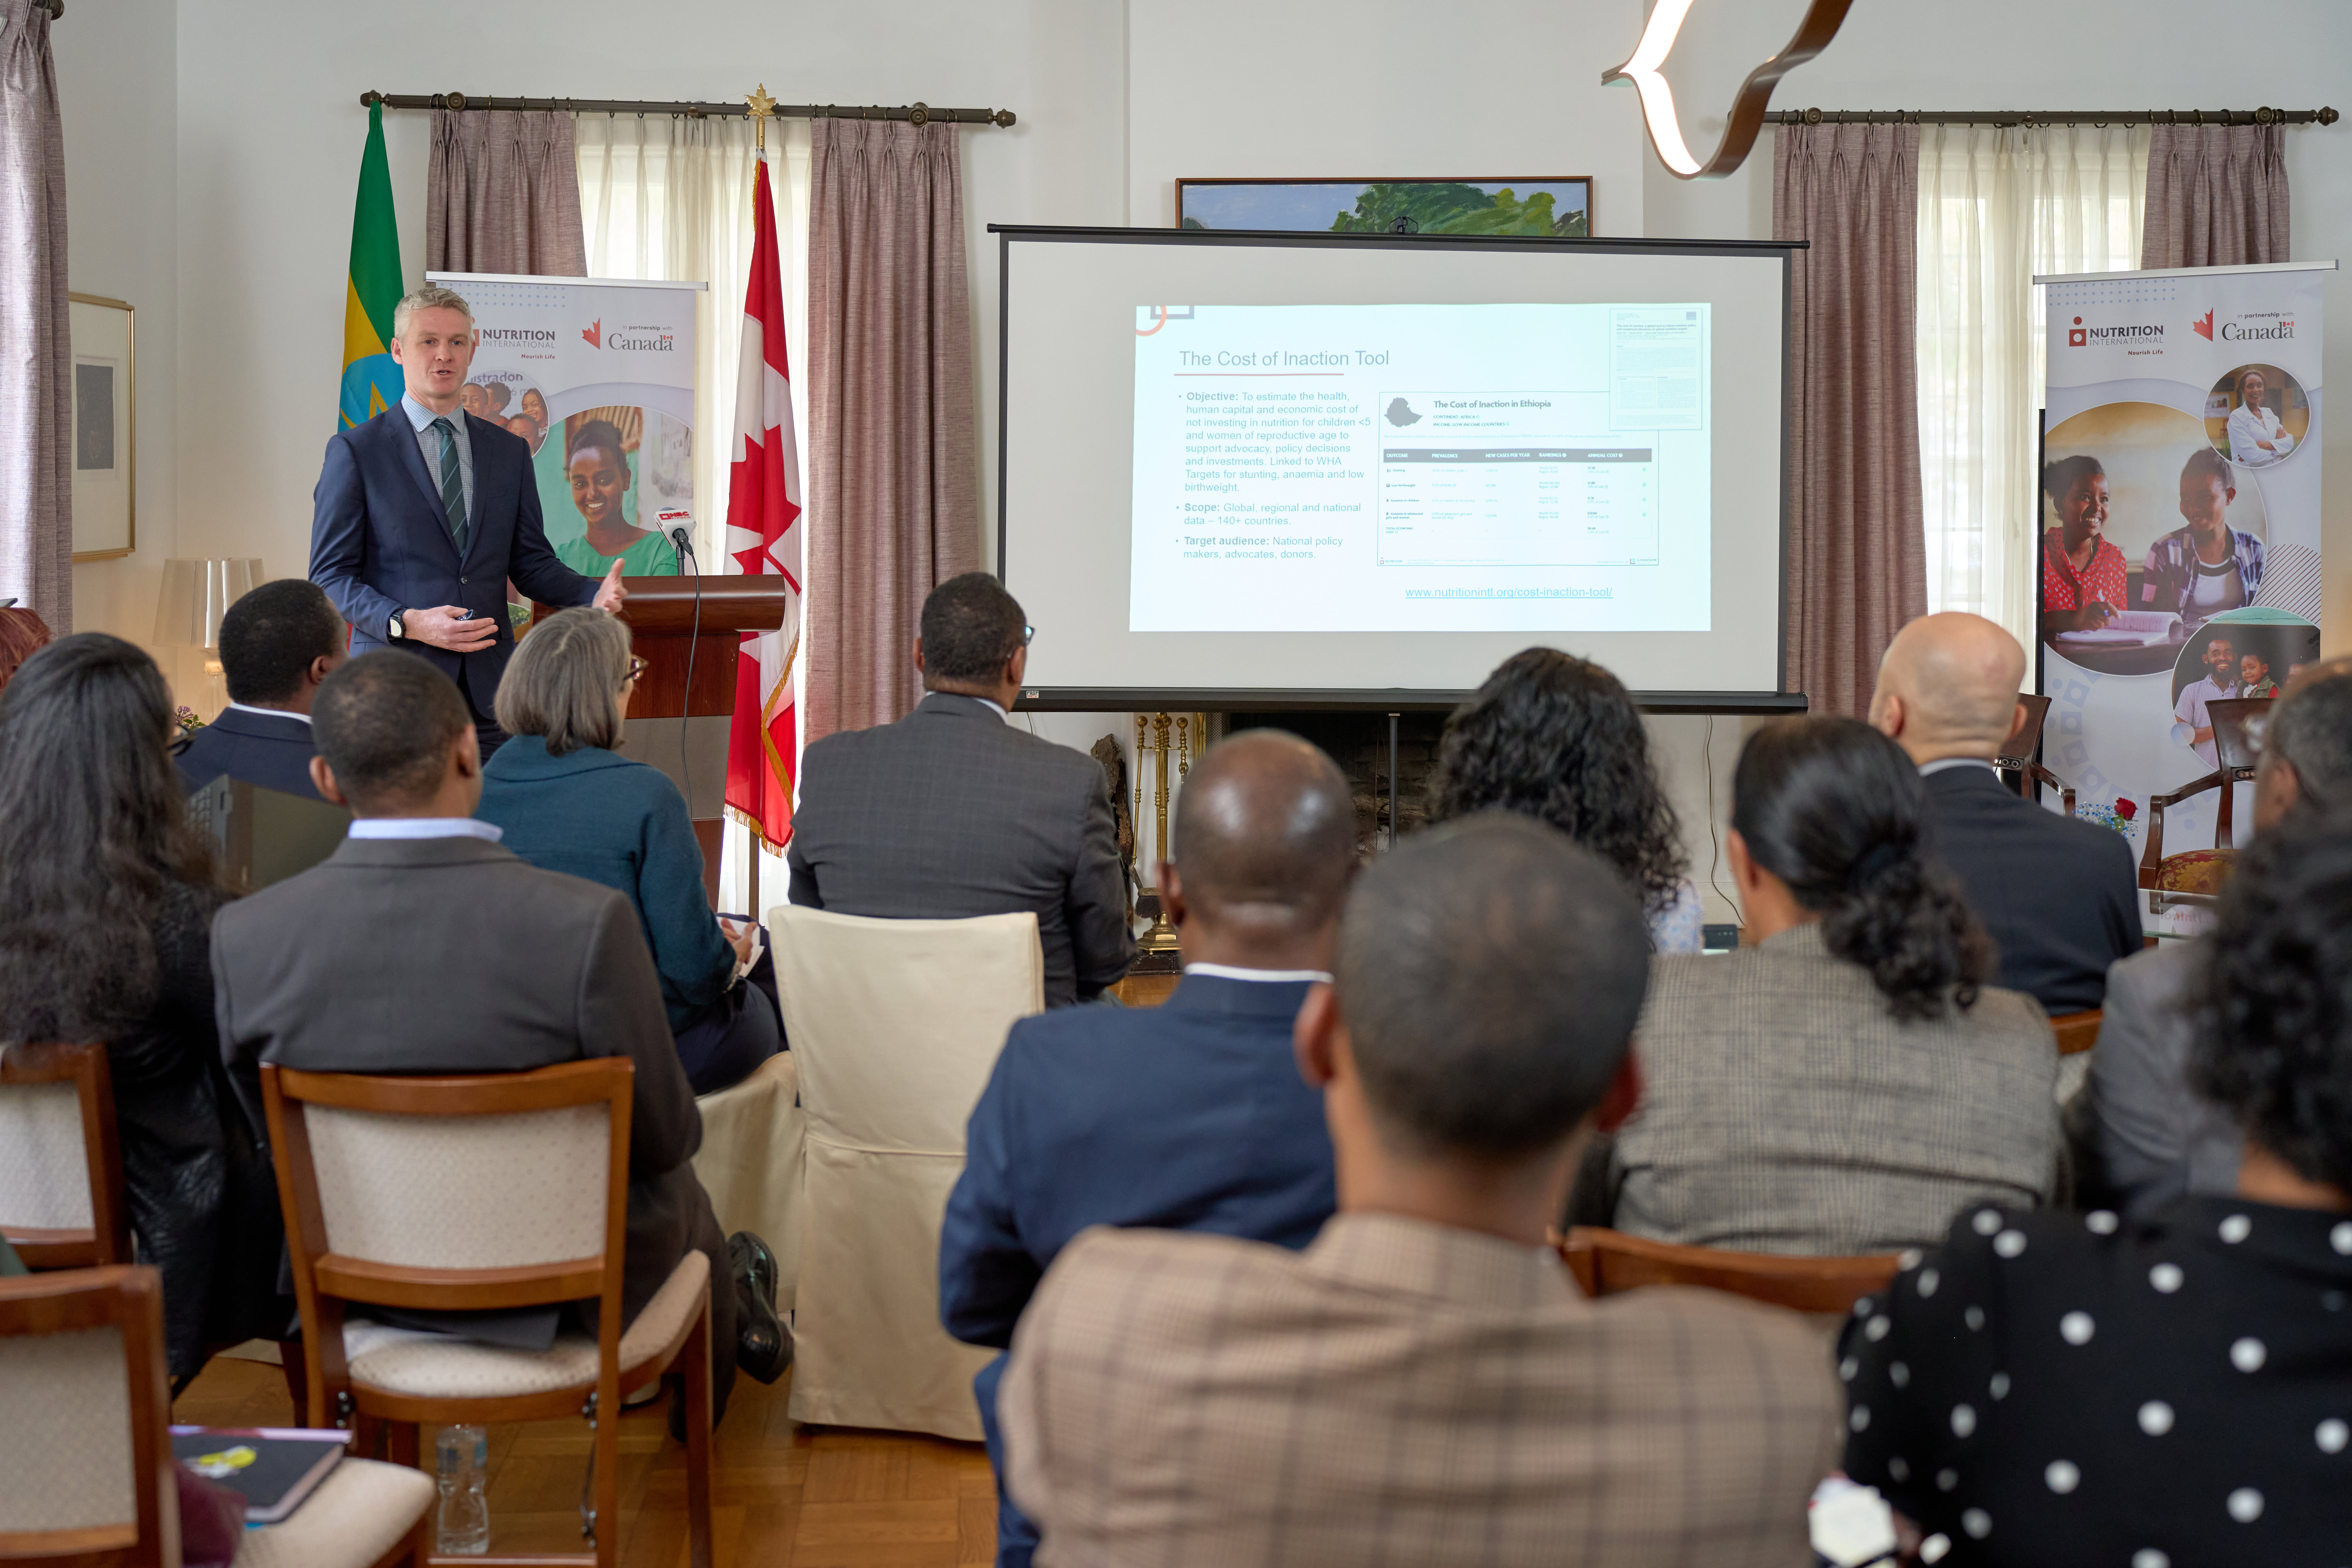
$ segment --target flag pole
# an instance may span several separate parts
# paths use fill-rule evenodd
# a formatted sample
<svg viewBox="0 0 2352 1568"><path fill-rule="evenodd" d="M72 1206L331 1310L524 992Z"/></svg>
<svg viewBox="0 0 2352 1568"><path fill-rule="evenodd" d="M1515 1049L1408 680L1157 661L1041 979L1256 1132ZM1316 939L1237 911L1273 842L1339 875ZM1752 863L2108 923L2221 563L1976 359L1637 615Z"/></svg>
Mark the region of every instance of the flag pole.
<svg viewBox="0 0 2352 1568"><path fill-rule="evenodd" d="M754 925L761 921L760 900L761 863L766 842L764 830L752 826L747 833L748 860L746 884L747 911ZM747 112L755 131L755 161L764 163L765 129L768 120L774 115L778 100L767 93L762 80L752 93L745 95Z"/></svg>

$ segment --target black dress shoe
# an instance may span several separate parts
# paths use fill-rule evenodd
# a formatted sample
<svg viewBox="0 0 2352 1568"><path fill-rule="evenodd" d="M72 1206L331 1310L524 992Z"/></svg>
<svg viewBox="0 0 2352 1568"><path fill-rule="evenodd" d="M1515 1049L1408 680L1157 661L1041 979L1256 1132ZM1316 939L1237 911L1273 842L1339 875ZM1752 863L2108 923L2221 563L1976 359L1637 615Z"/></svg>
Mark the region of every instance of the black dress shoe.
<svg viewBox="0 0 2352 1568"><path fill-rule="evenodd" d="M740 1231L729 1237L728 1247L733 1271L740 1275L748 1268L752 1283L772 1309L775 1301L779 1280L779 1265L772 1250L762 1238L748 1231Z"/></svg>
<svg viewBox="0 0 2352 1568"><path fill-rule="evenodd" d="M740 1370L764 1384L772 1384L792 1363L793 1350L792 1334L776 1311L777 1263L765 1243L750 1232L738 1232L729 1243L737 1307L736 1363Z"/></svg>

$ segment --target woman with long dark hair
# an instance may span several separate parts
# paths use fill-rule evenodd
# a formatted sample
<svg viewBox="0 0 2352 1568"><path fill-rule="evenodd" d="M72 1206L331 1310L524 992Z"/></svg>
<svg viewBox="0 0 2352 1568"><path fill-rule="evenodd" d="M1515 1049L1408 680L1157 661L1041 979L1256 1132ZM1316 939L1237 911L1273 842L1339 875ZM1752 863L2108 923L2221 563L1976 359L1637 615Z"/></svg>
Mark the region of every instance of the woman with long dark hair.
<svg viewBox="0 0 2352 1568"><path fill-rule="evenodd" d="M1661 952L1698 952L1703 947L1700 903L1685 870L1675 815L1656 775L1642 720L1623 685L1605 668L1555 649L1536 647L1507 658L1446 722L1431 793L1430 816L1433 823L1496 808L1543 820L1618 868L1643 901L1655 950Z"/></svg>
<svg viewBox="0 0 2352 1568"><path fill-rule="evenodd" d="M1771 723L1749 737L1736 771L1727 855L1754 945L1731 955L1660 960L1637 1040L1647 1087L1640 1112L1618 1137L1612 1162L1616 1225L1635 1233L1690 1245L1801 1255L1878 1253L1935 1244L1958 1208L1980 1202L2035 1205L2052 1191L2057 1138L2054 1038L2042 1008L2026 996L1983 984L1994 967L1991 944L1927 846L1927 799L1917 771L1893 742L1854 719L1799 718Z"/></svg>
<svg viewBox="0 0 2352 1568"><path fill-rule="evenodd" d="M62 638L26 659L0 697L0 1043L103 1042L108 1053L131 1222L140 1258L163 1271L169 1369L177 1379L194 1375L209 1347L284 1331L274 1290L281 1231L268 1153L229 1091L217 1045L209 952L210 919L226 896L214 885L206 847L191 827L167 745L174 730L170 694L152 659L130 642L92 632Z"/></svg>

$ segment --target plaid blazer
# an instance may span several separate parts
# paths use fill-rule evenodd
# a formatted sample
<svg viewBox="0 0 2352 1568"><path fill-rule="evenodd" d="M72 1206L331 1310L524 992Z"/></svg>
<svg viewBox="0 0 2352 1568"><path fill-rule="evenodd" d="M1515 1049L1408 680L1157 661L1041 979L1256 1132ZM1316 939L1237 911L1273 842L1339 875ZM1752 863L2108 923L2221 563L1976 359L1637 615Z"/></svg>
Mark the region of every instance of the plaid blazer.
<svg viewBox="0 0 2352 1568"><path fill-rule="evenodd" d="M1371 1563L1485 1568L1808 1563L1807 1500L1843 1441L1842 1402L1822 1337L1799 1316L1705 1292L1665 1288L1588 1302L1553 1253L1398 1215L1341 1214L1304 1253L1206 1234L1092 1229L1063 1251L1021 1322L1000 1396L1011 1494L1042 1528L1041 1564L1150 1564L1153 1568L1354 1568Z"/></svg>
<svg viewBox="0 0 2352 1568"><path fill-rule="evenodd" d="M2058 1138L2055 1038L2042 1007L2021 994L1987 986L1971 1009L1921 1022L1895 1019L1863 966L1829 953L1819 925L1809 923L1729 955L1657 958L1636 1040L1645 1086L1641 1109L1618 1134L1614 1155L1617 1227L1668 1242L1790 1255L1857 1255L1937 1246L1955 1212L1972 1202L2032 1207L2051 1194Z"/></svg>

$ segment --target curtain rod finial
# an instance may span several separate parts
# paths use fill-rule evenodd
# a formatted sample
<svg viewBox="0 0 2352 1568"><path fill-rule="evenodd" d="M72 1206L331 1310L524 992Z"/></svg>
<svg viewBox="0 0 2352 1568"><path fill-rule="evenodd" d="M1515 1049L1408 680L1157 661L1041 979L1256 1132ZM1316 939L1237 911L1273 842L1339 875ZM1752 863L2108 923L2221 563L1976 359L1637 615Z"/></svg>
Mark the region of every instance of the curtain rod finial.
<svg viewBox="0 0 2352 1568"><path fill-rule="evenodd" d="M1016 124L1017 117L1014 112L1009 110L998 110L991 118L999 128L1009 128Z"/></svg>
<svg viewBox="0 0 2352 1568"><path fill-rule="evenodd" d="M2323 107L2316 112L2315 119L2320 125L2333 125L2339 118L2339 113L2331 107Z"/></svg>

